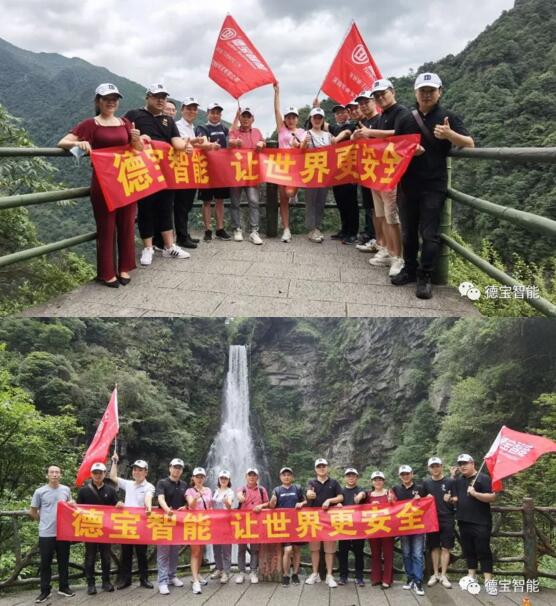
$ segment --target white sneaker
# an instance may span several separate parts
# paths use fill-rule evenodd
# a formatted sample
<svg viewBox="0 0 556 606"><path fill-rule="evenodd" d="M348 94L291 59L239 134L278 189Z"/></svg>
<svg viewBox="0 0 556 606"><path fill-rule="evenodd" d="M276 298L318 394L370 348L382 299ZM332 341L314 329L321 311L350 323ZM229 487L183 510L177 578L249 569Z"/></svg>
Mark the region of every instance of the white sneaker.
<svg viewBox="0 0 556 606"><path fill-rule="evenodd" d="M387 248L381 248L376 254L373 258L369 259L369 264L376 266L390 266L393 259L389 254Z"/></svg>
<svg viewBox="0 0 556 606"><path fill-rule="evenodd" d="M224 571L220 577L220 583L222 584L226 584L229 580L229 575L225 572Z"/></svg>
<svg viewBox="0 0 556 606"><path fill-rule="evenodd" d="M435 574L433 574L430 578L427 584L427 586L431 587L435 585L441 579Z"/></svg>
<svg viewBox="0 0 556 606"><path fill-rule="evenodd" d="M244 581L244 573L241 573L241 572L236 576L235 580L236 584L242 584Z"/></svg>
<svg viewBox="0 0 556 606"><path fill-rule="evenodd" d="M446 588L450 588L452 587L452 583L449 580L446 575L441 575L439 580L440 580L441 585Z"/></svg>
<svg viewBox="0 0 556 606"><path fill-rule="evenodd" d="M210 579L216 579L221 578L222 574L223 574L222 571L216 569L216 570L212 571L214 572L210 575Z"/></svg>
<svg viewBox="0 0 556 606"><path fill-rule="evenodd" d="M239 242L243 241L243 236L241 228L236 228L235 230L234 228L233 239L234 241Z"/></svg>
<svg viewBox="0 0 556 606"><path fill-rule="evenodd" d="M307 584L312 585L316 583L320 583L321 581L320 577L318 573L313 573L305 580L305 584Z"/></svg>
<svg viewBox="0 0 556 606"><path fill-rule="evenodd" d="M148 266L152 264L153 257L154 255L154 248L152 247L145 247L142 252L140 262L140 264L144 266Z"/></svg>
<svg viewBox="0 0 556 606"><path fill-rule="evenodd" d="M371 239L371 240L364 244L357 244L356 247L359 251L369 253L376 253L379 251L379 247L376 241L376 239Z"/></svg>
<svg viewBox="0 0 556 606"><path fill-rule="evenodd" d="M162 595L169 595L170 593L169 589L167 584L163 583L164 584L159 584L159 593Z"/></svg>
<svg viewBox="0 0 556 606"><path fill-rule="evenodd" d="M250 577L250 582L251 584L255 584L259 583L259 579L257 573L255 572L251 572Z"/></svg>
<svg viewBox="0 0 556 606"><path fill-rule="evenodd" d="M185 259L190 258L190 254L174 243L170 248L165 248L162 253L162 256L166 258L170 258Z"/></svg>
<svg viewBox="0 0 556 606"><path fill-rule="evenodd" d="M289 228L285 228L282 235L281 240L284 242L290 242L292 237L291 232Z"/></svg>
<svg viewBox="0 0 556 606"><path fill-rule="evenodd" d="M408 581L402 586L402 589L406 590L410 590L413 589L414 585L414 581L410 580L406 580Z"/></svg>
<svg viewBox="0 0 556 606"><path fill-rule="evenodd" d="M484 588L485 586L485 591L487 595L494 596L498 595L497 583L495 580L491 579L492 580L485 581Z"/></svg>
<svg viewBox="0 0 556 606"><path fill-rule="evenodd" d="M196 581L192 583L192 590L193 594L201 594L202 592L202 590L200 582Z"/></svg>
<svg viewBox="0 0 556 606"><path fill-rule="evenodd" d="M170 582L173 586L178 587L183 587L184 585L184 584L181 580L176 577L170 579Z"/></svg>
<svg viewBox="0 0 556 606"><path fill-rule="evenodd" d="M404 259L400 257L392 257L392 261L390 267L389 274L387 274L391 277L394 277L400 273L404 266Z"/></svg>
<svg viewBox="0 0 556 606"><path fill-rule="evenodd" d="M336 581L334 579L332 575L327 575L325 581L329 588L336 588L338 585Z"/></svg>
<svg viewBox="0 0 556 606"><path fill-rule="evenodd" d="M317 243L321 243L323 241L323 237L319 230L315 229L308 233L308 239L313 242Z"/></svg>
<svg viewBox="0 0 556 606"><path fill-rule="evenodd" d="M200 584L204 586L208 585L208 580L200 576L199 575L199 580Z"/></svg>
<svg viewBox="0 0 556 606"><path fill-rule="evenodd" d="M249 241L254 244L257 245L262 245L264 241L260 238L259 233L255 230L254 230L250 233L249 237Z"/></svg>
<svg viewBox="0 0 556 606"><path fill-rule="evenodd" d="M320 230L318 229L316 229L315 232L316 237L322 242L324 240L324 236Z"/></svg>

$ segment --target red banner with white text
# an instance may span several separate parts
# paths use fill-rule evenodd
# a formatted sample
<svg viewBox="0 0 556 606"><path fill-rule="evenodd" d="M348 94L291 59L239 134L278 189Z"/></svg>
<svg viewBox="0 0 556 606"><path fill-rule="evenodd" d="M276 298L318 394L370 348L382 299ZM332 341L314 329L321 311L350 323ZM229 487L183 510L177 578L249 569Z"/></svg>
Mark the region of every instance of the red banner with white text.
<svg viewBox="0 0 556 606"><path fill-rule="evenodd" d="M127 507L122 508L90 505L70 505L65 502L58 502L57 540L110 543L163 544L222 544L324 541L360 538L375 538L434 532L439 529L434 497L428 496L407 501L401 501L382 507L367 505L344 507L332 507L326 511L320 508L284 509L270 509L259 512L244 510L216 510L176 511L171 517L155 509L148 517L144 509Z"/></svg>
<svg viewBox="0 0 556 606"><path fill-rule="evenodd" d="M408 166L420 141L420 135L405 135L379 139L361 139L320 148L303 150L297 149L266 148L260 151L239 148L208 151L194 150L192 154L174 150L167 142L151 141L152 147L143 152L135 152L128 147L97 149L92 152L93 161L109 210L123 206L164 188L176 189L256 186L265 182L300 188L318 188L350 183L358 183L377 190L391 190L395 188Z"/></svg>

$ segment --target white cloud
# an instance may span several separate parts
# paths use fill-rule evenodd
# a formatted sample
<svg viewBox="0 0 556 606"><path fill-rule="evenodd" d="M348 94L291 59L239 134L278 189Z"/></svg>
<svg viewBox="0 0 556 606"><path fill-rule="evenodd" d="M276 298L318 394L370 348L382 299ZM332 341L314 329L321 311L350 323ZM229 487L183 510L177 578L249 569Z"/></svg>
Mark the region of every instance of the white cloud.
<svg viewBox="0 0 556 606"><path fill-rule="evenodd" d="M163 79L174 97L197 96L204 102L219 100L225 106L225 117L231 119L237 106L235 101L208 78L208 70L217 34L226 14L230 12L260 50L281 83L283 104L310 104L351 21L355 19L376 61L386 76L401 76L427 62L461 50L504 10L512 8L514 0L424 0L417 2L402 0L370 4L365 0L355 0L343 6L332 0L321 0L317 3L298 0L221 0L217 3L155 3L145 0L110 2L95 0L0 0L0 12L4 17L0 25L0 36L15 45L33 51L57 52L69 57L76 56L145 85ZM249 94L240 101L256 109L256 125L268 133L273 129L272 106L272 88L268 85Z"/></svg>

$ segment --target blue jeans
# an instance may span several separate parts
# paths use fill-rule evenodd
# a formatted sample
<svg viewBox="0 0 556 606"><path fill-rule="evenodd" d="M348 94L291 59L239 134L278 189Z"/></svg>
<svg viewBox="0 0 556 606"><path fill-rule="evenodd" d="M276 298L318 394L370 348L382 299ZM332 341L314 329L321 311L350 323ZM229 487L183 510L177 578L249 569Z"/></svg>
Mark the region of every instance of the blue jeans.
<svg viewBox="0 0 556 606"><path fill-rule="evenodd" d="M404 568L406 572L408 579L417 583L423 582L424 566L424 556L425 534L416 534L414 535L405 535L401 537L401 545L403 557Z"/></svg>

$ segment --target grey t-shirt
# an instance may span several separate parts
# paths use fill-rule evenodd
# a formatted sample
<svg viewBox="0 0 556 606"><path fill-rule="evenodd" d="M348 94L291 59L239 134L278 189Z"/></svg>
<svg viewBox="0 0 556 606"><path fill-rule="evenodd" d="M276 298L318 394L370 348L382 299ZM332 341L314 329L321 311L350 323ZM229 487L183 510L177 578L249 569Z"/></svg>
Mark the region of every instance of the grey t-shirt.
<svg viewBox="0 0 556 606"><path fill-rule="evenodd" d="M56 488L52 488L48 485L36 489L32 497L31 506L38 509L40 514L39 527L39 537L55 537L57 528L56 522L57 506L58 501L63 501L67 502L72 499L70 488L64 485L60 485Z"/></svg>

